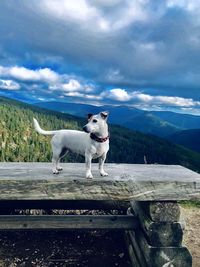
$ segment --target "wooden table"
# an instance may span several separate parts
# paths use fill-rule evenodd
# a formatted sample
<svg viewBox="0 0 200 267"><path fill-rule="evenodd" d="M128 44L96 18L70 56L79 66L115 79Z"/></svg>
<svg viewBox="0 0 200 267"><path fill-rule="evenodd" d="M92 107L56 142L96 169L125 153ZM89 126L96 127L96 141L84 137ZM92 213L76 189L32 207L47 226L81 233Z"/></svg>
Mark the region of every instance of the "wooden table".
<svg viewBox="0 0 200 267"><path fill-rule="evenodd" d="M97 164L92 164L94 179L85 179L85 164L63 164L63 171L58 175L53 175L51 171L51 163L0 163L0 210L4 211L19 208L46 208L51 209L55 208L70 209L77 208L81 209L85 208L94 209L115 208L121 203L128 203L127 215L86 215L39 215L41 216L12 215L4 214L0 215L0 230L49 229L124 229L128 249L133 266L164 267L188 267L192 266L192 258L187 248L182 246L183 230L183 222L180 218L180 209L177 201L182 200L200 200L200 175L183 167L172 165L106 164L105 168L109 175L108 177L100 177Z"/></svg>

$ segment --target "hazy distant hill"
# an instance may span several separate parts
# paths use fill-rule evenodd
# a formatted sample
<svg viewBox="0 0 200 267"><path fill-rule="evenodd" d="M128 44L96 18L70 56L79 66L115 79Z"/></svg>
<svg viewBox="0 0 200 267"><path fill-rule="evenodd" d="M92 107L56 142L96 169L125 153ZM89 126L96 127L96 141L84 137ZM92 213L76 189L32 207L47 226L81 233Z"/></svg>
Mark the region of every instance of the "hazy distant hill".
<svg viewBox="0 0 200 267"><path fill-rule="evenodd" d="M169 135L181 129L174 124L162 119L158 116L153 113L154 112L149 112L137 109L132 107L122 106L111 106L107 105L99 107L85 104L68 103L58 102L41 102L34 104L40 107L49 109L78 116L85 117L87 113L92 113L90 112L96 113L103 110L109 110L111 114L110 122L116 124L127 127L127 128L140 131L144 133L154 134L163 137Z"/></svg>
<svg viewBox="0 0 200 267"><path fill-rule="evenodd" d="M196 116L188 114L182 114L173 112L163 111L153 111L152 114L153 114L161 119L182 129L200 129L200 116Z"/></svg>
<svg viewBox="0 0 200 267"><path fill-rule="evenodd" d="M37 134L34 130L32 124L32 118L36 117L44 129L59 129L64 128L81 129L86 122L86 120L68 115L43 109L17 101L11 100L6 98L0 97L0 147L0 161L51 161L50 137ZM181 146L173 144L163 139L127 129L119 126L110 125L111 141L110 149L107 161L109 162L122 163L144 163L144 155L146 156L148 163L179 164L190 168L197 171L200 171L200 154L192 151ZM85 161L82 157L72 154L71 154L66 157L66 161L75 162Z"/></svg>
<svg viewBox="0 0 200 267"><path fill-rule="evenodd" d="M182 145L191 149L195 151L200 152L200 129L191 129L193 130L188 130L180 131L174 134L169 136L168 139L169 140L175 143Z"/></svg>

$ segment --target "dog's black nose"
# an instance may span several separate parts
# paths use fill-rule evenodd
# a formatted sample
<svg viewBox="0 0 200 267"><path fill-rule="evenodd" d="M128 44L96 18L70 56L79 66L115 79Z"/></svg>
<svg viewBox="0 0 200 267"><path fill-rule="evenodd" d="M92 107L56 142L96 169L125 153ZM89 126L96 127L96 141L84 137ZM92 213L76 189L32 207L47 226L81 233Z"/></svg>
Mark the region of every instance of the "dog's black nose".
<svg viewBox="0 0 200 267"><path fill-rule="evenodd" d="M85 126L82 128L83 130L84 131L87 133L88 133L87 126Z"/></svg>

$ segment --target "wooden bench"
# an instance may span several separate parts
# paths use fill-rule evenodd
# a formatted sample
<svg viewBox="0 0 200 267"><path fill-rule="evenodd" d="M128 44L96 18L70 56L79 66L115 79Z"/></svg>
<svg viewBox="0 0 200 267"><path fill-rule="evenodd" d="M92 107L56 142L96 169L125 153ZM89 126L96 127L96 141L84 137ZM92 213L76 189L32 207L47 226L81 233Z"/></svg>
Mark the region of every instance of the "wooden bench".
<svg viewBox="0 0 200 267"><path fill-rule="evenodd" d="M0 222L0 230L49 229L120 229L124 230L127 246L133 266L152 267L192 267L192 258L187 248L182 245L184 223L180 218L180 210L177 200L200 200L200 175L181 166L117 164L105 164L109 175L106 179L99 176L96 163L92 165L95 179L89 180L84 178L85 169L84 164L63 164L64 170L58 175L51 174L51 163L0 163L0 205L1 209ZM9 215L5 212L12 209L31 209L35 208L48 209L60 208L65 209L115 209L122 203L128 203L127 215L34 215L30 216L24 215Z"/></svg>

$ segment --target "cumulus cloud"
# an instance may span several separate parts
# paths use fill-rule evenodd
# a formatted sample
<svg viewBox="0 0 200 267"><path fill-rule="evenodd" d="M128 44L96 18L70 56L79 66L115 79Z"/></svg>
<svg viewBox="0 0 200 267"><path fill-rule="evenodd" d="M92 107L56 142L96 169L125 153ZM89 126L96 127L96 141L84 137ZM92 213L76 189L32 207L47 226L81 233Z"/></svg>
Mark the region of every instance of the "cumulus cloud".
<svg viewBox="0 0 200 267"><path fill-rule="evenodd" d="M101 100L104 98L100 95L97 95L87 94L79 92L67 92L69 93L65 93L64 95L70 97L75 97L87 99L92 100Z"/></svg>
<svg viewBox="0 0 200 267"><path fill-rule="evenodd" d="M84 89L84 88L77 79L69 79L69 75L64 74L60 74L54 71L49 68L42 68L34 70L27 68L23 67L15 66L8 67L0 66L0 77L7 77L15 79L22 82L32 82L34 83L41 82L49 84L49 88L53 90L60 89L58 90L69 91L77 91ZM85 86L86 91L92 90L92 87L88 85ZM38 88L38 84L34 84L31 88L35 87Z"/></svg>
<svg viewBox="0 0 200 267"><path fill-rule="evenodd" d="M0 76L2 77L6 77L6 76L19 80L23 81L38 82L47 82L52 83L50 82L55 82L59 79L59 75L55 72L48 68L43 68L34 70L23 67L15 66L10 67L6 67L0 66Z"/></svg>
<svg viewBox="0 0 200 267"><path fill-rule="evenodd" d="M116 89L112 89L108 91L102 92L101 95L102 97L109 98L115 100L124 102L125 101L129 101L131 99L131 95L129 95L125 89L115 88Z"/></svg>
<svg viewBox="0 0 200 267"><path fill-rule="evenodd" d="M155 102L156 103L168 105L171 105L181 107L187 107L200 106L200 101L196 101L191 98L174 97L166 96L155 96L153 99Z"/></svg>
<svg viewBox="0 0 200 267"><path fill-rule="evenodd" d="M83 88L83 87L78 80L73 79L69 79L68 82L63 81L62 83L62 75L60 78L60 83L55 83L49 86L49 89L52 90L60 90L68 92L72 92L82 90ZM65 76L64 74L64 78L65 80Z"/></svg>
<svg viewBox="0 0 200 267"><path fill-rule="evenodd" d="M95 91L95 87L93 85L89 84L87 84L87 82L82 81L80 82L79 80L72 78L70 78L66 75L61 75L60 78L60 82L58 83L50 84L49 89L53 91L57 90L60 91L67 92L71 93L71 97L72 96L74 92L74 96L77 96L78 94L78 92L83 91L86 93L89 93Z"/></svg>
<svg viewBox="0 0 200 267"><path fill-rule="evenodd" d="M80 85L79 81L72 79L70 79L68 83L66 83L62 84L62 89L65 91L79 91L81 87L81 83Z"/></svg>
<svg viewBox="0 0 200 267"><path fill-rule="evenodd" d="M116 89L112 89L106 92L102 92L101 95L103 97L119 101L120 102L126 102L134 104L140 104L142 108L142 104L151 106L156 105L166 106L187 107L191 107L200 106L200 101L197 101L191 98L186 98L175 96L169 96L151 95L142 93L138 91L129 92L129 94L126 90L118 88Z"/></svg>
<svg viewBox="0 0 200 267"><path fill-rule="evenodd" d="M174 96L152 96L147 94L137 93L133 93L132 95L132 99L135 100L135 99L140 101L146 104L157 105L173 106L182 107L187 107L200 106L200 101L196 101L191 98L186 98Z"/></svg>
<svg viewBox="0 0 200 267"><path fill-rule="evenodd" d="M67 93L64 95L69 96L79 97L92 98L97 99L98 97L94 95L88 95L95 91L95 87L92 83L84 81L83 79L78 80L78 78L74 78L74 75L71 76L65 73L64 74L60 74L56 72L49 68L42 68L34 70L28 68L16 66L6 67L0 65L0 78L4 77L9 78L15 79L17 81L9 80L0 80L0 88L5 89L16 90L20 88L20 84L25 89L33 92L37 91L39 93L41 90L48 95L52 92L56 92L61 93ZM46 91L43 89L46 88Z"/></svg>
<svg viewBox="0 0 200 267"><path fill-rule="evenodd" d="M0 89L9 90L16 90L20 89L20 85L16 82L11 80L6 80L0 79Z"/></svg>

